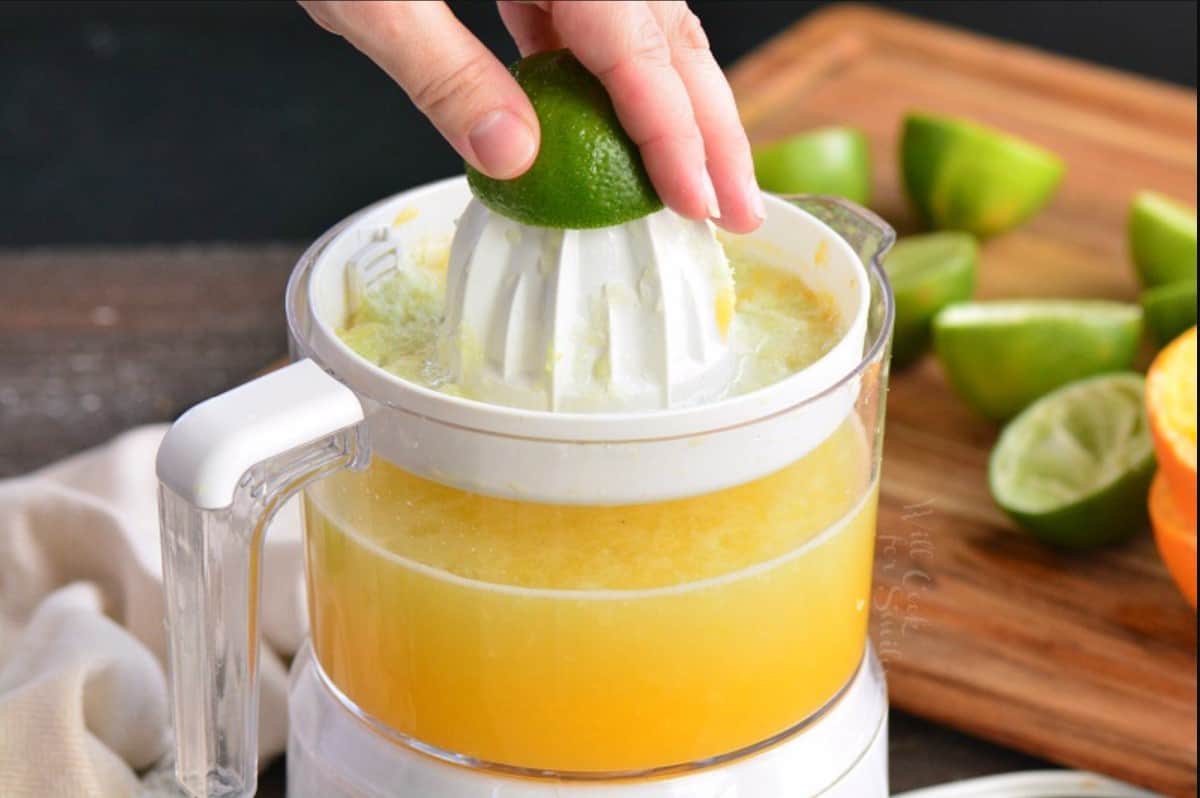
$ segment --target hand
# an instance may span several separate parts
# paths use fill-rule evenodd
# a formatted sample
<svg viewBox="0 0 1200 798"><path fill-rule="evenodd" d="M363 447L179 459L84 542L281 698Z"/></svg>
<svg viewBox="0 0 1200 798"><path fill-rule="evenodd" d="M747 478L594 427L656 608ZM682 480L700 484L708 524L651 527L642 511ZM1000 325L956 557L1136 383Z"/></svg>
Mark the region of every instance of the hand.
<svg viewBox="0 0 1200 798"><path fill-rule="evenodd" d="M622 125L639 147L649 175L665 205L690 218L711 218L729 231L743 233L755 229L765 216L747 142L729 85L713 57L699 21L683 2L572 2L565 0L522 2L500 0L499 13L523 55L566 46L605 85ZM343 36L385 70L402 88L456 150L476 168L494 178L509 179L524 173L535 161L539 140L539 124L530 102L504 66L456 19L444 2L344 2L301 0L302 7L324 28Z"/></svg>

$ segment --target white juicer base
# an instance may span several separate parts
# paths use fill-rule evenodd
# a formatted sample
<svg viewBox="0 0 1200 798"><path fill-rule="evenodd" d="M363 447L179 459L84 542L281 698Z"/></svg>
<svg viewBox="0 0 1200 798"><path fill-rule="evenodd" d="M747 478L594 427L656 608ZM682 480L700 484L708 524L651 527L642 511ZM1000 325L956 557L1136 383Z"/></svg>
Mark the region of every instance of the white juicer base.
<svg viewBox="0 0 1200 798"><path fill-rule="evenodd" d="M817 796L824 798L885 798L888 794L886 689L880 663L870 647L856 676L836 702L818 720L771 747L707 769L643 780L566 782L548 779L528 779L451 764L390 740L375 731L336 698L319 676L310 648L306 645L293 664L289 700L290 731L287 758L288 798L769 798Z"/></svg>

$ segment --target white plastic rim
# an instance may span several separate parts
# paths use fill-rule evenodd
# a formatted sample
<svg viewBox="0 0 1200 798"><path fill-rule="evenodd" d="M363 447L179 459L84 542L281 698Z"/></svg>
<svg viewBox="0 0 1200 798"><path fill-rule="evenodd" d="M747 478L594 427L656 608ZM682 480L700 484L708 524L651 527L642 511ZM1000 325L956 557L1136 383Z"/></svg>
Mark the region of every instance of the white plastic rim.
<svg viewBox="0 0 1200 798"><path fill-rule="evenodd" d="M447 762L380 735L326 688L307 646L293 664L289 695L288 798L584 798L777 798L784 796L834 798L887 798L887 706L883 670L868 647L861 668L839 698L819 719L766 749L732 759L718 766L651 778L614 781L565 781L557 779L520 777Z"/></svg>
<svg viewBox="0 0 1200 798"><path fill-rule="evenodd" d="M894 798L1162 798L1159 794L1138 788L1094 773L1074 771L1033 771L980 778L902 793Z"/></svg>
<svg viewBox="0 0 1200 798"><path fill-rule="evenodd" d="M750 243L776 266L801 272L811 286L838 298L838 306L854 308L843 339L804 372L762 389L707 405L639 413L557 413L500 406L450 396L398 378L353 353L335 333L346 317L346 264L355 252L387 230L413 249L449 246L456 221L471 197L465 179L458 176L393 196L352 216L317 241L303 257L288 286L289 325L297 357L310 356L357 394L364 405L371 451L416 475L479 493L525 501L573 504L633 504L687 497L741 484L774 472L805 455L832 434L852 411L861 387L861 373L874 354L864 356L871 292L867 269L845 240L829 226L784 200L766 195L767 219Z"/></svg>

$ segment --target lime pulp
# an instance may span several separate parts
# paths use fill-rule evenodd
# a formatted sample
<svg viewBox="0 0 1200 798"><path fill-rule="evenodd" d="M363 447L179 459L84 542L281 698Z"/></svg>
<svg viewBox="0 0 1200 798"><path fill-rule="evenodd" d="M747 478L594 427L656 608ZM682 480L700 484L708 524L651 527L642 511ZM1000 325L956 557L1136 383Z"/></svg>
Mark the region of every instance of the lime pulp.
<svg viewBox="0 0 1200 798"><path fill-rule="evenodd" d="M1137 373L1117 373L1074 382L1040 399L1016 418L1003 431L989 459L989 487L997 504L1038 539L1061 548L1082 549L1109 544L1125 539L1146 525L1146 498L1156 461L1144 407L1145 380Z"/></svg>

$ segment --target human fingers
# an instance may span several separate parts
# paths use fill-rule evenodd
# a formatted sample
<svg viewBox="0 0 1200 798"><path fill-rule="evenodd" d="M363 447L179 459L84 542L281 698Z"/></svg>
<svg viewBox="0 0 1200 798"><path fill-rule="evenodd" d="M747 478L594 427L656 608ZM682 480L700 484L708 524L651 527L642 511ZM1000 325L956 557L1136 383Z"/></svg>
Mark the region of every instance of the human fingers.
<svg viewBox="0 0 1200 798"><path fill-rule="evenodd" d="M522 175L535 160L539 143L539 125L531 103L507 70L457 19L443 2L321 2L302 0L301 4L318 23L345 37L391 76L464 159L485 174L500 180Z"/></svg>

